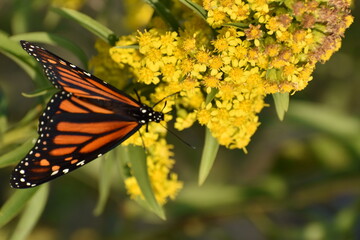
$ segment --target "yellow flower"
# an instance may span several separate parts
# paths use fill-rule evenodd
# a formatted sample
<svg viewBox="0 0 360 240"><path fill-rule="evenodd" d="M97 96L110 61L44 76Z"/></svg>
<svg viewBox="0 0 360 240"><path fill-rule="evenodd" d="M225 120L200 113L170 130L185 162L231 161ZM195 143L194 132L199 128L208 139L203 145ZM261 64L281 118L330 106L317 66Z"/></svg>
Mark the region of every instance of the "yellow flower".
<svg viewBox="0 0 360 240"><path fill-rule="evenodd" d="M205 64L205 65L209 64L209 62L211 58L208 52L204 51L205 50L201 50L197 52L195 56L196 60L201 64Z"/></svg>
<svg viewBox="0 0 360 240"><path fill-rule="evenodd" d="M209 65L211 69L215 69L216 70L220 69L223 65L223 62L221 57L219 56L212 56L209 62L210 63Z"/></svg>
<svg viewBox="0 0 360 240"><path fill-rule="evenodd" d="M176 67L172 64L167 64L162 67L161 72L163 76L163 80L166 81L170 82L171 81L177 81L181 76L181 71L176 69Z"/></svg>
<svg viewBox="0 0 360 240"><path fill-rule="evenodd" d="M149 177L154 191L155 197L159 204L164 205L169 198L174 200L174 198L183 185L182 182L178 181L177 175L168 171L173 166L174 162L172 158L173 154L171 150L173 147L167 144L165 140L162 139L157 142L147 147L148 153L147 162ZM134 199L138 197L144 198L135 178L133 177L128 177L125 181L125 186L130 197Z"/></svg>
<svg viewBox="0 0 360 240"><path fill-rule="evenodd" d="M114 62L109 52L110 46L102 40L97 40L94 47L98 50L98 55L92 58L89 63L89 68L93 70L94 75L108 82L121 89L127 84L129 78L133 76L130 70L124 65L119 66L116 62ZM135 57L131 54L131 58Z"/></svg>
<svg viewBox="0 0 360 240"><path fill-rule="evenodd" d="M138 35L139 49L140 53L144 54L145 56L151 49L155 48L155 49L160 47L160 41L159 37L155 37L153 33L145 31L144 33L140 32L138 32L139 36Z"/></svg>
<svg viewBox="0 0 360 240"><path fill-rule="evenodd" d="M209 10L208 15L207 21L210 25L214 27L218 27L222 25L226 22L228 21L225 13L221 7L217 8L219 9L213 9Z"/></svg>
<svg viewBox="0 0 360 240"><path fill-rule="evenodd" d="M239 1L236 1L241 3L234 4L234 5L226 11L227 13L230 17L232 21L237 22L247 19L250 13L250 8L248 4L245 4L245 2Z"/></svg>
<svg viewBox="0 0 360 240"><path fill-rule="evenodd" d="M161 48L161 53L169 55L172 55L173 53L177 47L177 40L176 42L177 37L177 33L175 32L166 32L166 34L160 36L160 41L161 45L160 50Z"/></svg>
<svg viewBox="0 0 360 240"><path fill-rule="evenodd" d="M174 126L176 129L180 131L190 127L194 124L193 123L197 120L196 116L197 117L195 112L191 112L193 113L186 114L186 116L182 117L177 117Z"/></svg>
<svg viewBox="0 0 360 240"><path fill-rule="evenodd" d="M190 52L194 51L196 48L196 42L195 38L185 38L183 41L182 46L185 51Z"/></svg>
<svg viewBox="0 0 360 240"><path fill-rule="evenodd" d="M203 83L206 87L211 88L218 88L220 84L220 80L215 76L205 76L203 79Z"/></svg>
<svg viewBox="0 0 360 240"><path fill-rule="evenodd" d="M264 99L267 94L279 92L293 92L301 90L312 80L312 73L317 62L326 61L339 48L344 31L354 21L349 12L348 0L325 1L305 0L295 0L291 2L281 2L274 0L196 0L197 4L202 4L206 12L206 22L176 0L171 7L172 13L180 19L180 30L176 31L170 30L159 17L154 17L148 30L119 40L115 47L109 49L109 53L114 62L109 68L118 69L113 71L126 70L139 82L146 85L152 84L150 98L154 102L177 92L176 97L166 99L167 104L164 111L176 110L175 127L180 130L190 127L196 121L207 127L220 144L230 149L238 148L245 150L259 124L258 114L265 105ZM144 142L151 150L148 168L154 171L150 174L157 199L162 203L176 194L181 185L170 171L173 161L168 154L171 148L166 143L164 129L159 129L153 124L149 124L149 132L141 131L144 136ZM132 195L140 195L135 182L130 178L127 185ZM131 143L141 145L141 140L138 134L134 134L125 144ZM211 102L205 104L206 94L212 94L217 91ZM106 67L98 67L98 72L106 73ZM159 159L162 150L166 153L165 159ZM165 121L170 120L173 116L166 114ZM125 46L138 45L138 49ZM155 106L160 110L164 105L160 105Z"/></svg>
<svg viewBox="0 0 360 240"><path fill-rule="evenodd" d="M154 72L150 69L146 67L142 67L138 72L138 81L144 82L146 84L152 84L150 83L156 84L160 82L160 79L157 77L161 74L158 72Z"/></svg>
<svg viewBox="0 0 360 240"><path fill-rule="evenodd" d="M230 81L236 83L243 83L247 80L246 79L244 76L244 70L242 68L236 67L234 68L233 68L229 71L228 76L229 77L225 78L225 81Z"/></svg>
<svg viewBox="0 0 360 240"><path fill-rule="evenodd" d="M226 51L224 50L228 49L229 45L228 41L224 38L219 38L213 41L212 42L212 43L217 51L219 52Z"/></svg>
<svg viewBox="0 0 360 240"><path fill-rule="evenodd" d="M253 26L255 25L250 24L248 29L245 30L245 33L247 40L252 40L260 38L262 35L262 31L260 30L261 26L262 25Z"/></svg>
<svg viewBox="0 0 360 240"><path fill-rule="evenodd" d="M184 74L190 73L192 71L194 64L194 62L190 59L186 58L188 59L185 59L181 62L180 67L180 68Z"/></svg>

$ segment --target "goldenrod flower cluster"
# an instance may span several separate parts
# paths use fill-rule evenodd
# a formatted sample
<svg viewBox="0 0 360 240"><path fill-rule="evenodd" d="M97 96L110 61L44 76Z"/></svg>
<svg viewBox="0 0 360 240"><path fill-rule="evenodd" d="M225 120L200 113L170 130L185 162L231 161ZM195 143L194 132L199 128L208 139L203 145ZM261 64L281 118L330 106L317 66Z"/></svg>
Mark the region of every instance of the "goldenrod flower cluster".
<svg viewBox="0 0 360 240"><path fill-rule="evenodd" d="M285 1L265 0L199 0L195 2L205 10L207 18L203 19L198 15L175 0L172 10L181 22L181 28L176 31L172 30L158 17L153 18L150 29L122 37L115 46L109 49L109 54L116 66L132 73L138 83L152 86L154 90L150 97L153 103L178 91L178 97L168 99L166 112L176 109L175 126L179 131L187 128L197 121L208 128L219 143L230 149L238 148L245 149L259 125L258 114L265 105L264 99L267 94L282 92L294 92L304 89L310 80L316 63L326 61L340 46L342 36L353 20L349 12L349 2L345 0L289 0ZM166 134L158 134L163 130L159 128L146 134L154 134L158 137L151 136L146 145L162 148L167 146L162 139ZM133 180L129 180L128 189L135 189ZM168 180L177 179L166 170ZM156 151L150 154L149 159L158 157ZM135 136L131 141L141 143ZM179 191L180 185L172 190ZM167 154L166 160L170 158L172 154ZM135 195L133 190L128 191Z"/></svg>
<svg viewBox="0 0 360 240"><path fill-rule="evenodd" d="M282 2L273 0L204 0L203 5L208 14L207 22L219 32L228 31L225 26L232 26L231 34L219 34L214 41L219 42L219 47L214 45L216 50L222 55L229 55L229 51L226 46L234 43L229 36L234 36L240 41L234 46L244 48L242 56L244 56L241 68L258 67L267 93L298 91L304 89L308 83L312 79L311 75L317 62L326 62L332 54L340 48L341 42L345 29L349 27L353 20L349 10L350 1L344 0L317 1L313 0L291 0Z"/></svg>

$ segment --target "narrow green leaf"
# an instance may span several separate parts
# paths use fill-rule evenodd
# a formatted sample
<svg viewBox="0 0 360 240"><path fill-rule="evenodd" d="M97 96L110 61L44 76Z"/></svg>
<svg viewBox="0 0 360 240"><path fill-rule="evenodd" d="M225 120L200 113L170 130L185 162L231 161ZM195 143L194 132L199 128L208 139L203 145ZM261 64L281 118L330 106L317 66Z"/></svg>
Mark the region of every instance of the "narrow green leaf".
<svg viewBox="0 0 360 240"><path fill-rule="evenodd" d="M206 21L207 13L203 8L202 6L190 0L178 0L192 10L202 18Z"/></svg>
<svg viewBox="0 0 360 240"><path fill-rule="evenodd" d="M207 104L211 102L215 97L218 92L218 89L214 88L212 88L211 91L207 96L205 102Z"/></svg>
<svg viewBox="0 0 360 240"><path fill-rule="evenodd" d="M143 0L147 3L154 8L156 12L172 29L172 30L177 31L179 28L179 24L177 20L171 12L161 1L157 0Z"/></svg>
<svg viewBox="0 0 360 240"><path fill-rule="evenodd" d="M233 22L235 23L227 23L222 25L224 26L228 26L235 27L241 29L245 29L249 28L249 24L247 23L237 22Z"/></svg>
<svg viewBox="0 0 360 240"><path fill-rule="evenodd" d="M71 41L55 34L44 32L31 32L29 33L25 33L12 36L10 39L16 41L14 42L18 42L21 40L31 41L44 43L63 47L67 49L80 59L80 61L85 65L83 66L87 66L88 59L86 55L82 49Z"/></svg>
<svg viewBox="0 0 360 240"><path fill-rule="evenodd" d="M129 159L126 159L130 156L127 153L126 146L123 146L121 145L117 147L112 151L116 151L116 156L118 156L118 158L116 162L115 160L115 164L117 167L117 171L119 175L123 182L129 175L127 169L126 171L127 165L127 164L129 161Z"/></svg>
<svg viewBox="0 0 360 240"><path fill-rule="evenodd" d="M40 188L36 187L34 188L16 190L12 196L7 200L0 210L0 228L2 227L11 220L22 210L25 205L29 200L39 189Z"/></svg>
<svg viewBox="0 0 360 240"><path fill-rule="evenodd" d="M0 168L6 167L17 163L18 162L24 157L34 144L31 138L20 146L5 154L1 156L0 157Z"/></svg>
<svg viewBox="0 0 360 240"><path fill-rule="evenodd" d="M72 9L62 8L53 8L52 11L68 19L75 21L98 37L102 39L112 45L114 45L115 42L117 38L116 37L114 38L115 34L111 30L94 19L82 13Z"/></svg>
<svg viewBox="0 0 360 240"><path fill-rule="evenodd" d="M100 161L101 161L100 173L99 182L99 195L97 204L95 209L94 210L94 215L98 216L101 215L106 205L109 195L111 187L111 182L113 174L112 175L116 157L116 151L110 151L110 152L103 156Z"/></svg>
<svg viewBox="0 0 360 240"><path fill-rule="evenodd" d="M288 113L289 117L298 121L311 127L332 135L340 139L350 147L351 147L356 154L360 155L360 121L358 116L351 116L324 105L311 103L307 102L297 101L292 101L292 105Z"/></svg>
<svg viewBox="0 0 360 240"><path fill-rule="evenodd" d="M285 114L288 110L289 104L289 93L275 93L273 94L272 94L274 101L276 110L278 117L281 121L283 121Z"/></svg>
<svg viewBox="0 0 360 240"><path fill-rule="evenodd" d="M8 104L7 99L0 86L0 146L4 145L3 144L3 135L8 127L7 114L7 110Z"/></svg>
<svg viewBox="0 0 360 240"><path fill-rule="evenodd" d="M21 93L24 97L31 98L42 96L43 96L55 90L56 91L55 89L50 87L46 87L46 88L36 90L31 93Z"/></svg>
<svg viewBox="0 0 360 240"><path fill-rule="evenodd" d="M203 150L200 164L199 177L198 184L201 186L205 181L208 175L211 170L217 154L219 148L219 144L217 140L213 137L209 129L207 128L206 127L205 138L205 142Z"/></svg>
<svg viewBox="0 0 360 240"><path fill-rule="evenodd" d="M16 128L14 128L6 132L4 135L3 143L4 145L0 147L4 148L6 147L13 144L14 145L22 144L30 138L34 138L38 135L36 135L36 131L34 129L34 125L28 124L29 125L20 126Z"/></svg>
<svg viewBox="0 0 360 240"><path fill-rule="evenodd" d="M351 138L355 136L359 136L360 128L360 122L359 118L354 116L350 116L342 112L325 105L302 101L293 101L291 109L289 111L289 116L296 119L313 126L338 136L344 138Z"/></svg>
<svg viewBox="0 0 360 240"><path fill-rule="evenodd" d="M28 236L38 221L45 207L47 200L49 192L49 188L48 184L46 184L41 186L31 199L29 201L11 237L10 236L10 240L26 240Z"/></svg>
<svg viewBox="0 0 360 240"><path fill-rule="evenodd" d="M165 219L165 214L162 207L157 202L152 188L147 170L146 157L145 153L143 148L131 145L128 145L124 154L127 154L126 158L128 159L131 165L131 169L134 176L135 177L144 197L146 204L151 211L152 211L162 219Z"/></svg>

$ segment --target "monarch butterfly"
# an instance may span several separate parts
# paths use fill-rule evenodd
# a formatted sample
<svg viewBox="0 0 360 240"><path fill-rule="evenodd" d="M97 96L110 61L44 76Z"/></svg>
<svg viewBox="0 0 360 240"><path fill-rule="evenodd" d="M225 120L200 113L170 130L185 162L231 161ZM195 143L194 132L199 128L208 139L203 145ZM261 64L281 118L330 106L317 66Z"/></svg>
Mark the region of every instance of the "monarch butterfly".
<svg viewBox="0 0 360 240"><path fill-rule="evenodd" d="M26 41L20 41L23 48L41 64L47 77L60 91L53 95L39 119L38 138L35 145L18 165L14 169L11 176L10 183L13 188L27 188L36 186L68 173L99 157L124 141L145 125L152 121L157 122L164 120L164 114L153 109L98 78L41 47Z"/></svg>

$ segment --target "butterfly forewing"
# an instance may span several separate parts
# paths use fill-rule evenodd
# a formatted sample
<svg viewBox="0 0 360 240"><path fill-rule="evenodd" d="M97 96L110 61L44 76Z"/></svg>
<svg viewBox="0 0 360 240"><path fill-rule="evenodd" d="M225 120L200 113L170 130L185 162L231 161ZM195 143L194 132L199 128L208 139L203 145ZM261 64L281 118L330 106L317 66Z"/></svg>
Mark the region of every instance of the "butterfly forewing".
<svg viewBox="0 0 360 240"><path fill-rule="evenodd" d="M163 114L154 111L121 91L79 68L44 49L32 43L21 41L22 47L42 65L45 73L54 86L61 90L51 98L39 120L38 132L39 136L35 145L23 160L13 170L10 182L12 187L19 188L33 187L65 174L91 161L112 149L132 135L143 125L150 121L158 121L163 120Z"/></svg>
<svg viewBox="0 0 360 240"><path fill-rule="evenodd" d="M101 80L93 75L74 65L52 53L43 48L31 43L25 41L21 41L22 47L41 64L46 75L55 87L59 88L83 98L99 99L111 101L117 101L126 103L135 107L140 107L140 103L130 96Z"/></svg>

